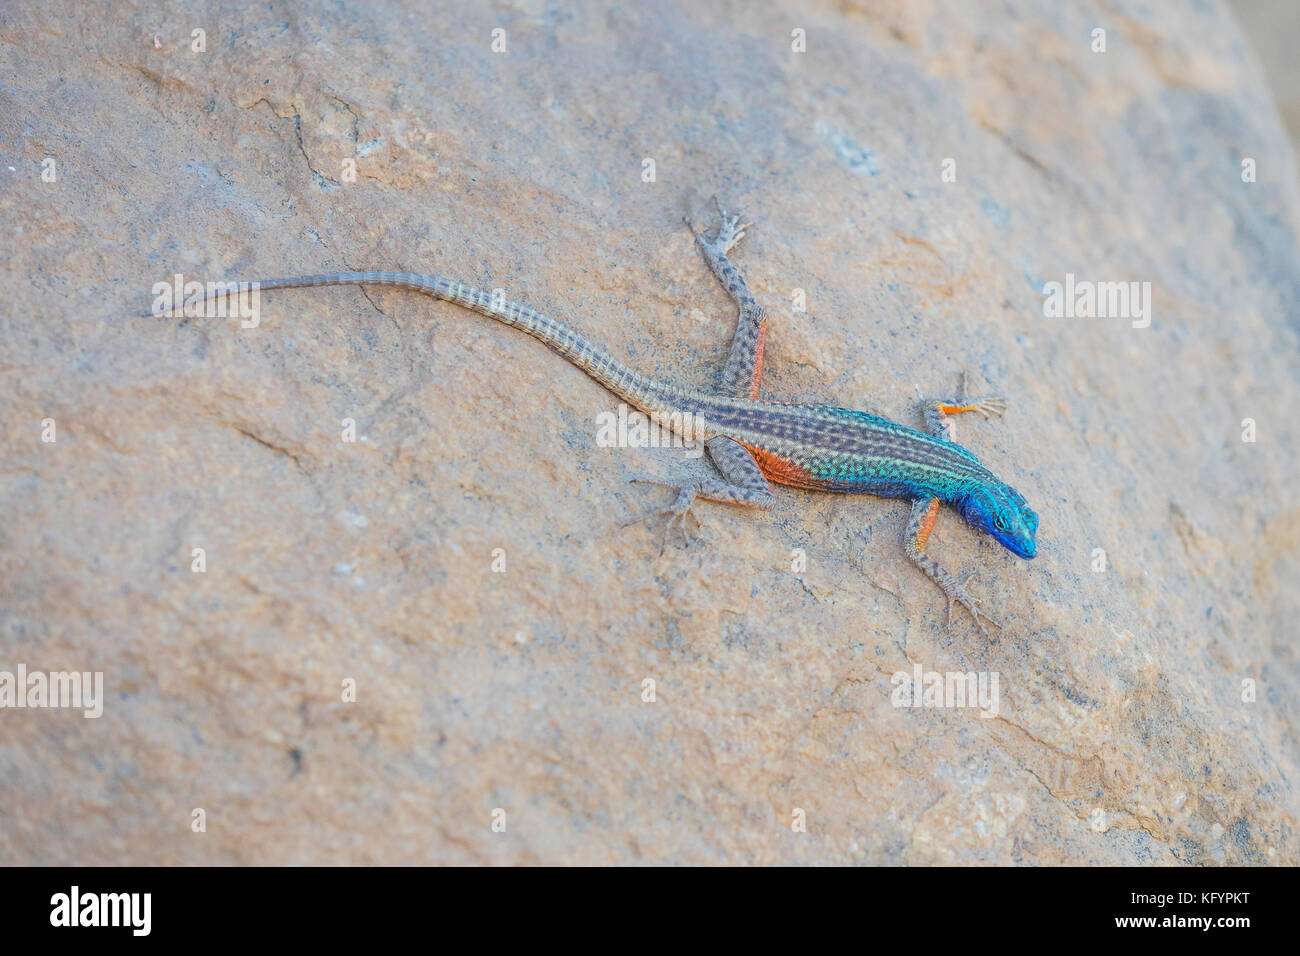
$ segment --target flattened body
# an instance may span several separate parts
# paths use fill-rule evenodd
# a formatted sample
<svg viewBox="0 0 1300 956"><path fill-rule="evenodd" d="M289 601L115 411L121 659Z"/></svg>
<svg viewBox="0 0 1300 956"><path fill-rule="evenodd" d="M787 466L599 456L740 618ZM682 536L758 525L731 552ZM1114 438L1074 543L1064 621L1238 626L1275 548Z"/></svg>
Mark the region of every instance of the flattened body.
<svg viewBox="0 0 1300 956"><path fill-rule="evenodd" d="M973 486L994 477L969 450L951 442L867 413L825 405L798 405L689 394L672 396L677 409L690 412L705 436L725 435L744 445L752 454L766 478L775 483L817 490L908 498L937 498L952 503L965 496Z"/></svg>

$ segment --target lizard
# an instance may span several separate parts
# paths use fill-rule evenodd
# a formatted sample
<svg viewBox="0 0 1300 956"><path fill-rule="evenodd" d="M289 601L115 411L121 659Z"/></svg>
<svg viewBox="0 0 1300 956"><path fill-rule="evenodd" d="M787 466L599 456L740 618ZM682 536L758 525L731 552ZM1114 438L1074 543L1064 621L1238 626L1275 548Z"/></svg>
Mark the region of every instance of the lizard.
<svg viewBox="0 0 1300 956"><path fill-rule="evenodd" d="M672 504L629 521L628 525L667 514L664 547L675 521L689 547L686 519L699 498L764 509L775 503L770 482L802 489L908 499L913 503L903 542L906 556L944 592L950 624L955 603L964 606L987 637L986 622L1000 627L966 588L926 552L941 502L950 505L972 526L1023 559L1035 558L1038 518L1021 494L982 465L974 454L955 442L952 414L975 412L986 418L1001 416L1008 405L999 395L967 399L965 375L959 398L922 401L923 432L877 415L828 405L779 402L759 398L768 318L728 255L754 225L729 214L718 204L720 224L712 240L684 217L708 265L738 309L737 328L726 362L714 389L693 389L639 374L565 324L526 305L437 275L382 271L342 272L226 284L226 291L201 292L177 307L182 311L207 298L252 286L260 291L306 287L379 285L418 291L481 313L535 337L631 406L679 432L687 422L695 440L701 440L717 474L680 482L636 474L629 480L664 485L677 492Z"/></svg>

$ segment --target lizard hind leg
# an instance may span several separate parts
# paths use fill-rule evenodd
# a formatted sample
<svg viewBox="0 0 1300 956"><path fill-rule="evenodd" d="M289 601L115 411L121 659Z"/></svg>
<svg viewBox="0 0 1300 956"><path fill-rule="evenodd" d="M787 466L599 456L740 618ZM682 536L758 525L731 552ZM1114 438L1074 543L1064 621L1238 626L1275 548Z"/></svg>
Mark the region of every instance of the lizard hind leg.
<svg viewBox="0 0 1300 956"><path fill-rule="evenodd" d="M701 498L762 508L769 507L773 500L770 487L750 452L741 444L723 436L716 436L706 442L706 450L723 478L707 477L681 482L666 481L652 476L634 475L628 481L664 485L678 491L673 503L625 522L623 527L662 515L669 515L660 551L662 556L674 525L679 527L685 546L689 546L690 537L686 524L687 517L699 524L692 510L696 498Z"/></svg>
<svg viewBox="0 0 1300 956"><path fill-rule="evenodd" d="M711 270L738 308L737 327L726 364L720 376L718 390L729 396L751 398L757 397L760 382L766 329L766 313L754 298L740 272L726 256L740 241L753 223L741 224L741 216L729 216L718 203L718 210L721 222L716 236L709 241L690 219L686 220Z"/></svg>

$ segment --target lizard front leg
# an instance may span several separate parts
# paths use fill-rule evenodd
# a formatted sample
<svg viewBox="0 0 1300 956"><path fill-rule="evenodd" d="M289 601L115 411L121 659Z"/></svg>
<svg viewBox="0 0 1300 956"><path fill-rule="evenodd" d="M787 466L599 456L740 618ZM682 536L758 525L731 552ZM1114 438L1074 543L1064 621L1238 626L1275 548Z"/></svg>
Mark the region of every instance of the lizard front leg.
<svg viewBox="0 0 1300 956"><path fill-rule="evenodd" d="M942 589L948 600L948 619L951 624L953 604L958 602L968 610L988 638L989 634L981 618L998 627L1002 626L979 608L980 601L969 594L962 583L958 581L926 553L925 549L936 518L940 502L938 498L925 498L914 501L904 541L907 557Z"/></svg>
<svg viewBox="0 0 1300 956"><path fill-rule="evenodd" d="M702 251L710 268L739 309L737 328L726 364L719 380L718 391L734 397L757 398L761 377L766 325L766 313L752 295L743 277L725 255L741 240L753 222L741 225L739 216L728 216L718 203L718 211L721 221L718 232L713 240L706 240L689 218L685 219Z"/></svg>
<svg viewBox="0 0 1300 956"><path fill-rule="evenodd" d="M671 482L648 476L635 475L629 481L664 485L678 491L672 504L626 522L625 526L665 514L669 516L660 553L664 551L674 523L679 526L684 544L689 545L686 518L698 521L691 510L697 497L761 508L771 507L773 497L770 486L750 452L742 444L723 436L716 436L706 442L706 451L724 479L708 477L682 482Z"/></svg>
<svg viewBox="0 0 1300 956"><path fill-rule="evenodd" d="M923 414L927 430L933 435L953 441L955 433L954 424L949 416L956 413L977 412L987 419L991 417L1000 417L1007 408L1006 400L999 396L986 396L968 400L968 375L963 371L961 391L961 398L954 400L929 400L923 402Z"/></svg>

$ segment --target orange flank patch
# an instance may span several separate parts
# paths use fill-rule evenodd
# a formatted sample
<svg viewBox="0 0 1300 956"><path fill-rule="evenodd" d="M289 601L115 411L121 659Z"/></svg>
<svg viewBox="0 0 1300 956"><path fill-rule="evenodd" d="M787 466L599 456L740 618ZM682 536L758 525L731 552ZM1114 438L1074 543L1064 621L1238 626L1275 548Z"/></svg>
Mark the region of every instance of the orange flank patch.
<svg viewBox="0 0 1300 956"><path fill-rule="evenodd" d="M939 410L945 414L968 412L976 410L976 405L940 405Z"/></svg>
<svg viewBox="0 0 1300 956"><path fill-rule="evenodd" d="M764 319L759 328L758 338L755 350L755 362L752 382L750 392L750 398L757 398L759 393L766 333L766 320Z"/></svg>
<svg viewBox="0 0 1300 956"><path fill-rule="evenodd" d="M719 500L723 500L727 503L741 507L748 507L756 510L761 508L760 504L734 499L717 499Z"/></svg>
<svg viewBox="0 0 1300 956"><path fill-rule="evenodd" d="M824 483L817 480L811 472L788 459L766 450L750 445L745 446L753 456L764 476L769 480L777 483L795 487L816 488L821 487Z"/></svg>
<svg viewBox="0 0 1300 956"><path fill-rule="evenodd" d="M920 522L916 539L917 548L923 551L936 520L939 507L939 499L935 498L930 501L928 509Z"/></svg>

